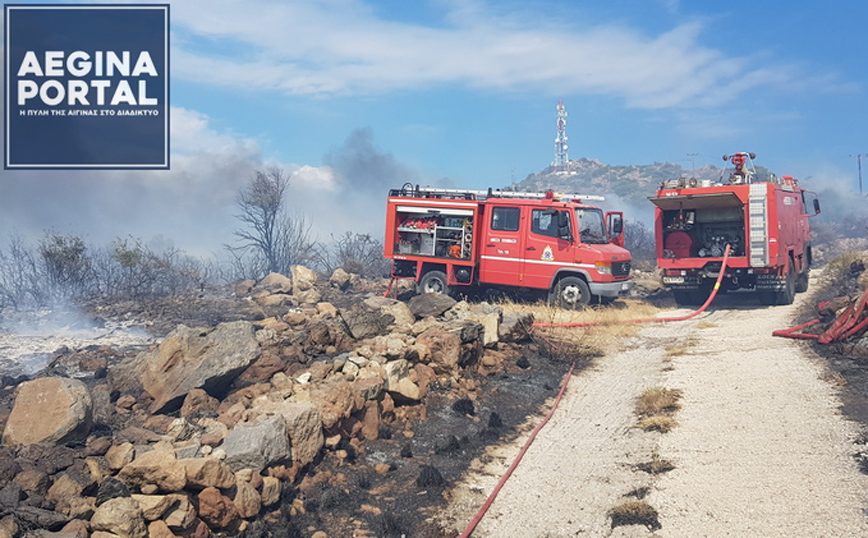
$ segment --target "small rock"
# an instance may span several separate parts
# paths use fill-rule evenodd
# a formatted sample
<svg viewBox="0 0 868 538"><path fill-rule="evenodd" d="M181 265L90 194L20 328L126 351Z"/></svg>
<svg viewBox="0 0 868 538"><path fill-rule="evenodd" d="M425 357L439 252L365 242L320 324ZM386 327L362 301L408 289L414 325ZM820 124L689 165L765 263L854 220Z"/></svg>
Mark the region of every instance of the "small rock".
<svg viewBox="0 0 868 538"><path fill-rule="evenodd" d="M238 513L239 517L248 519L254 517L259 514L262 505L259 493L247 482L238 482L236 485L236 493L233 502Z"/></svg>
<svg viewBox="0 0 868 538"><path fill-rule="evenodd" d="M129 489L125 483L115 478L109 477L102 482L99 486L96 497L96 505L99 506L109 500L116 498L130 497L131 494Z"/></svg>
<svg viewBox="0 0 868 538"><path fill-rule="evenodd" d="M209 487L204 489L198 494L199 516L207 525L213 529L224 529L238 519L238 513L231 499L221 494L217 488Z"/></svg>
<svg viewBox="0 0 868 538"><path fill-rule="evenodd" d="M164 521L158 519L149 523L148 528L148 534L149 538L176 538L176 536Z"/></svg>
<svg viewBox="0 0 868 538"><path fill-rule="evenodd" d="M164 495L144 495L136 494L131 497L138 504L143 516L146 521L153 521L161 518L173 504L173 500L170 496Z"/></svg>
<svg viewBox="0 0 868 538"><path fill-rule="evenodd" d="M293 286L292 280L286 276L279 273L272 272L267 275L254 286L257 288L266 290L272 292L280 292L287 293L292 292Z"/></svg>
<svg viewBox="0 0 868 538"><path fill-rule="evenodd" d="M212 458L189 458L177 460L179 463L184 466L188 485L197 488L203 488L211 486L223 489L232 487L235 483L235 477L231 468L225 462Z"/></svg>
<svg viewBox="0 0 868 538"><path fill-rule="evenodd" d="M180 416L185 418L206 413L216 413L219 405L219 401L200 388L196 388L189 391L183 401L180 411Z"/></svg>
<svg viewBox="0 0 868 538"><path fill-rule="evenodd" d="M281 490L281 483L279 479L270 476L262 477L261 502L263 506L270 506L276 503L280 500Z"/></svg>
<svg viewBox="0 0 868 538"><path fill-rule="evenodd" d="M129 463L133 461L135 452L135 448L133 444L128 442L125 442L119 445L114 445L108 449L105 455L106 460L110 469L115 470L119 470Z"/></svg>

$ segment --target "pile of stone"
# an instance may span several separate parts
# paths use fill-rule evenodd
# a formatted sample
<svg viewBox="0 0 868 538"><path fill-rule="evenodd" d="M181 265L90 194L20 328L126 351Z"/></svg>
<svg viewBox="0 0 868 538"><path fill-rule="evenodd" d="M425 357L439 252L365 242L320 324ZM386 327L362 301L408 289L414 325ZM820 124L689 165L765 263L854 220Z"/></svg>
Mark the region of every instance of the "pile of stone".
<svg viewBox="0 0 868 538"><path fill-rule="evenodd" d="M273 274L258 282L240 282L235 291L273 314L255 321L236 321L203 328L179 326L156 347L80 378L46 375L19 384L14 390L14 405L5 420L0 458L0 537L18 537L39 528L42 536L123 537L208 536L216 532L231 534L243 531L257 519L288 517L305 508L293 484L303 483L326 450L339 454L346 445L361 449L365 440L378 438L383 424L403 418L408 403L418 410L431 390L453 390L459 397L475 390L462 371L470 367L484 373L500 372L502 355L485 351L529 337L531 316L505 313L491 304L471 305L437 294L413 297L408 303L372 295L342 310L322 300L323 291L350 288L359 277L337 271L327 283L319 283L314 272L294 266L291 277ZM79 363L69 371L86 369Z"/></svg>

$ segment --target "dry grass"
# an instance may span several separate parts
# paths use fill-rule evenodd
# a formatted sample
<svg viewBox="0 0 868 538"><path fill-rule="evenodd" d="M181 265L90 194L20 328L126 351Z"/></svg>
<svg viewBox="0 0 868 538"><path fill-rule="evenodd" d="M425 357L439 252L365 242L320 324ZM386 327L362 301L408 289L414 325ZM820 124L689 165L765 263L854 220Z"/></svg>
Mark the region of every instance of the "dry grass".
<svg viewBox="0 0 868 538"><path fill-rule="evenodd" d="M564 324L585 323L593 323L593 326L544 328L540 329L547 337L560 343L573 343L584 349L604 351L611 350L621 337L635 335L641 327L639 323L624 323L631 320L653 317L658 313L659 309L645 302L629 299L620 300L610 305L600 306L590 306L580 311L569 311L549 306L543 301L528 303L517 302L509 299L504 299L497 303L506 312L529 312L533 314L536 323Z"/></svg>
<svg viewBox="0 0 868 538"><path fill-rule="evenodd" d="M680 409L680 405L679 401L682 395L682 391L678 389L669 389L662 387L653 387L648 389L637 399L636 406L636 413L641 416L660 415L668 415L673 413Z"/></svg>
<svg viewBox="0 0 868 538"><path fill-rule="evenodd" d="M638 500L636 501L626 501L616 506L609 510L608 514L611 519L611 528L623 525L643 525L652 531L660 529L658 512L645 501Z"/></svg>
<svg viewBox="0 0 868 538"><path fill-rule="evenodd" d="M711 322L703 320L697 323L696 326L697 329L702 329L715 328L719 326L719 325L713 322Z"/></svg>
<svg viewBox="0 0 868 538"><path fill-rule="evenodd" d="M650 461L635 465L636 469L652 475L657 475L668 472L676 468L675 466L671 461L662 459L658 454L654 453Z"/></svg>
<svg viewBox="0 0 868 538"><path fill-rule="evenodd" d="M669 389L661 387L654 387L647 389L636 401L635 412L640 417L636 426L645 431L655 431L666 433L672 430L678 423L672 415L681 408L679 401L682 395L682 391L675 389Z"/></svg>
<svg viewBox="0 0 868 538"><path fill-rule="evenodd" d="M662 433L667 433L673 429L678 423L673 417L664 415L652 415L654 416L641 417L636 426L644 431L656 431Z"/></svg>
<svg viewBox="0 0 868 538"><path fill-rule="evenodd" d="M692 340L688 340L684 342L671 345L664 348L664 361L670 360L675 357L684 355L688 354L690 350L694 343Z"/></svg>

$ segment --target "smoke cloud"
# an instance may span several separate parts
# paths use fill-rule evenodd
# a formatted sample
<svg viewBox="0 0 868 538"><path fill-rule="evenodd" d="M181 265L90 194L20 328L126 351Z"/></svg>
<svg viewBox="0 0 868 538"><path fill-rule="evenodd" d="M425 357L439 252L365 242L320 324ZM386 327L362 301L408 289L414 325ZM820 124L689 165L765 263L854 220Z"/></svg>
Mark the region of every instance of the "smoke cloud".
<svg viewBox="0 0 868 538"><path fill-rule="evenodd" d="M325 243L347 231L370 234L382 240L386 192L407 182L419 182L419 174L375 146L371 129L353 131L342 144L324 155L325 166L302 165L264 160L256 142L219 132L211 127L207 116L187 109L173 107L171 129L172 156L171 171L4 171L0 187L0 243L14 232L35 243L45 232L80 235L90 244L105 245L115 239L131 236L164 246L176 246L194 255L207 256L224 251L222 246L233 241L232 231L238 228L236 196L258 170L277 165L290 176L286 204L289 211L306 222L313 237Z"/></svg>

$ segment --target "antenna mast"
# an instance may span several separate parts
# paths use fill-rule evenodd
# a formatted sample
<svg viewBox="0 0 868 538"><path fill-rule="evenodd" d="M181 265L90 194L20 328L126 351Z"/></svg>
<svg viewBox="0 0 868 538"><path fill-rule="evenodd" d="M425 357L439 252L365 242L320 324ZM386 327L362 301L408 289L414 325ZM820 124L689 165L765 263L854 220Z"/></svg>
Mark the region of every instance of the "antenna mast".
<svg viewBox="0 0 868 538"><path fill-rule="evenodd" d="M557 135L555 141L555 158L552 164L555 168L563 170L567 168L569 162L566 129L566 121L567 113L563 101L559 99L557 107Z"/></svg>

